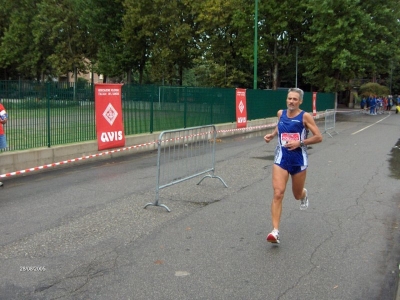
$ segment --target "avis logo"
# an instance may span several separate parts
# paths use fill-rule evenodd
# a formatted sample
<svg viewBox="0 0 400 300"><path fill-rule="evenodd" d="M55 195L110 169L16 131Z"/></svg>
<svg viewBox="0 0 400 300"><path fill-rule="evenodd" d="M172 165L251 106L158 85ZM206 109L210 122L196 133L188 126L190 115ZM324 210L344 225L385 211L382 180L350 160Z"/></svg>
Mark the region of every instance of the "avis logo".
<svg viewBox="0 0 400 300"><path fill-rule="evenodd" d="M242 101L241 100L238 107L241 114L242 113L243 113L245 107Z"/></svg>
<svg viewBox="0 0 400 300"><path fill-rule="evenodd" d="M109 103L107 107L103 113L103 116L111 126L114 122L118 115L118 114L117 110L113 107L111 103Z"/></svg>
<svg viewBox="0 0 400 300"><path fill-rule="evenodd" d="M114 131L110 132L102 132L100 137L101 141L105 143L108 142L118 141L123 140L123 135L122 131Z"/></svg>

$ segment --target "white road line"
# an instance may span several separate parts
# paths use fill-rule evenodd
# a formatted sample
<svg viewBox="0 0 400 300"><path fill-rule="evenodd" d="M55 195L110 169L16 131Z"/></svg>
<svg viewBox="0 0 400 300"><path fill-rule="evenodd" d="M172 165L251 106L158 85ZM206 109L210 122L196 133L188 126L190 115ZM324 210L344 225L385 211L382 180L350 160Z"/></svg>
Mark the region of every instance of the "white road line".
<svg viewBox="0 0 400 300"><path fill-rule="evenodd" d="M375 125L389 117L390 117L390 113L389 115L382 119L374 123L359 130L351 134L352 135L354 135L360 132L369 128L370 127Z"/></svg>

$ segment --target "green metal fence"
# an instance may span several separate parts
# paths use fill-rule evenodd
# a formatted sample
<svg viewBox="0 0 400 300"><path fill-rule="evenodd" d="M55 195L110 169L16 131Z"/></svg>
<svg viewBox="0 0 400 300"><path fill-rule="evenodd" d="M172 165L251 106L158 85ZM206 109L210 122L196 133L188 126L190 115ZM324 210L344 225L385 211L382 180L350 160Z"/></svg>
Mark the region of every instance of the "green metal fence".
<svg viewBox="0 0 400 300"><path fill-rule="evenodd" d="M9 120L5 126L9 151L20 150L94 140L96 139L94 94L92 85L88 83L76 83L78 84L51 82L43 83L20 81L0 81L0 94L1 100L9 115ZM133 85L125 84L122 88L122 106L124 121L125 134L129 135L174 129L224 123L235 122L236 106L235 89L188 87L180 87L145 85ZM287 91L253 90L247 90L247 104L248 120L260 119L276 116L277 110L287 107L285 103ZM326 94L318 93L317 108L320 112L334 107L334 94ZM312 111L312 93L305 93L302 109Z"/></svg>

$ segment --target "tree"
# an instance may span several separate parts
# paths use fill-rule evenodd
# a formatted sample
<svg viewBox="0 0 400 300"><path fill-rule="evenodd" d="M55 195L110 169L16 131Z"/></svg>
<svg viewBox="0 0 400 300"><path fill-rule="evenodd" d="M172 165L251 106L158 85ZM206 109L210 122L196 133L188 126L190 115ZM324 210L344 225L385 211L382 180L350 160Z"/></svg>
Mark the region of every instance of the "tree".
<svg viewBox="0 0 400 300"><path fill-rule="evenodd" d="M104 75L104 82L110 77L121 77L123 72L129 73L131 69L131 63L126 60L126 45L121 37L121 33L123 26L123 17L125 13L124 5L122 0L76 0L80 9L80 23L88 33L86 44L87 57L91 63L91 69L96 72Z"/></svg>
<svg viewBox="0 0 400 300"><path fill-rule="evenodd" d="M196 74L199 74L201 78L207 78L206 85L225 87L239 86L244 87L251 87L253 80L253 58L249 50L253 45L254 9L253 5L249 6L250 1L232 0L225 1L223 0L207 0L205 1L198 1L194 6L198 14L195 22L199 28L198 48L200 53L197 61L200 65L196 69Z"/></svg>
<svg viewBox="0 0 400 300"><path fill-rule="evenodd" d="M151 55L151 51L157 37L157 33L159 25L159 21L156 13L157 11L157 6L155 1L145 0L125 0L124 5L126 12L123 18L123 27L121 32L121 36L126 46L126 48L130 50L131 58L134 62L133 68L139 72L139 83L143 84L143 76L148 59ZM164 66L158 64L158 69L162 71Z"/></svg>
<svg viewBox="0 0 400 300"><path fill-rule="evenodd" d="M66 74L73 71L76 81L77 72L87 72L86 58L89 54L87 41L89 36L89 32L87 32L80 22L79 14L80 12L79 2L74 0L55 1L53 0L43 0L37 4L38 8L38 13L35 18L34 36L36 41L48 40L48 47L52 48L52 53L47 56L47 62L51 64L54 74L59 75Z"/></svg>
<svg viewBox="0 0 400 300"><path fill-rule="evenodd" d="M259 16L260 26L260 60L262 64L260 70L262 74L272 74L272 89L277 89L280 85L282 79L290 80L292 77L292 83L295 76L295 62L296 46L303 44L303 35L308 31L307 12L307 8L304 2L295 2L286 0L280 1L265 1L260 3L260 12Z"/></svg>
<svg viewBox="0 0 400 300"><path fill-rule="evenodd" d="M400 63L400 50L398 46L400 37L400 25L399 21L400 13L398 3L398 1L392 0L385 1L379 0L377 1L369 1L363 2L363 10L370 18L373 23L370 33L369 40L369 47L370 51L366 61L368 65L367 75L376 83L379 79L379 83L384 84L389 87L390 85L390 79L392 76L392 68Z"/></svg>
<svg viewBox="0 0 400 300"><path fill-rule="evenodd" d="M0 47L0 69L1 71L0 78L5 79L9 77L8 71L10 63L5 57L6 52L2 49L4 45L4 37L10 25L10 16L14 7L15 3L16 2L12 2L4 0L0 0L0 36L1 40Z"/></svg>
<svg viewBox="0 0 400 300"><path fill-rule="evenodd" d="M4 28L0 50L0 62L3 67L9 70L9 74L12 78L16 78L20 75L24 78L29 79L34 78L38 80L44 79L45 74L49 74L51 66L46 61L46 57L52 53L45 47L46 43L35 39L33 28L34 26L34 20L38 12L36 1L30 0L28 1L5 1L4 5L2 9L8 17L8 23L4 23Z"/></svg>
<svg viewBox="0 0 400 300"><path fill-rule="evenodd" d="M388 87L380 85L381 84L376 83L368 82L370 83L363 84L359 89L358 94L363 97L378 96L382 97L385 96L385 97L389 95L389 91Z"/></svg>
<svg viewBox="0 0 400 300"><path fill-rule="evenodd" d="M140 83L164 83L181 86L186 76L197 85L224 87L252 87L254 66L254 0L207 0L201 1L179 0L168 1L160 0L37 0L0 0L0 65L2 78L21 78L43 80L47 77L63 75L70 71L77 72L95 71L109 77L130 82L133 77ZM400 37L399 9L397 0L307 0L299 2L286 0L258 1L258 88L294 86L296 65L298 69L299 86L322 91L342 91L348 89L354 80L367 78L400 92L397 80L400 75L400 50L398 46ZM296 59L298 48L298 66Z"/></svg>
<svg viewBox="0 0 400 300"><path fill-rule="evenodd" d="M193 60L196 56L196 43L198 36L196 32L196 26L195 19L197 14L193 9L191 5L192 1L187 0L169 1L170 2L161 1L161 9L159 9L159 16L160 24L158 32L158 38L153 48L153 54L150 59L151 64L156 67L160 63L168 68L164 70L164 77L172 84L175 80L182 86L183 78L183 71L193 66ZM159 72L156 72L154 78L160 80Z"/></svg>
<svg viewBox="0 0 400 300"><path fill-rule="evenodd" d="M310 25L310 30L305 37L307 44L307 56L302 57L302 64L307 70L304 74L308 82L322 91L341 91L349 88L349 82L354 78L359 78L369 74L374 74L383 68L387 68L390 57L394 55L390 48L396 46L397 38L393 33L398 32L399 23L390 16L390 6L394 8L394 1L379 1L379 3L375 1L343 0L332 1L328 0L314 1L310 0L307 5L311 15L309 19ZM392 21L386 22L383 16L389 17ZM390 30L391 26L396 30Z"/></svg>

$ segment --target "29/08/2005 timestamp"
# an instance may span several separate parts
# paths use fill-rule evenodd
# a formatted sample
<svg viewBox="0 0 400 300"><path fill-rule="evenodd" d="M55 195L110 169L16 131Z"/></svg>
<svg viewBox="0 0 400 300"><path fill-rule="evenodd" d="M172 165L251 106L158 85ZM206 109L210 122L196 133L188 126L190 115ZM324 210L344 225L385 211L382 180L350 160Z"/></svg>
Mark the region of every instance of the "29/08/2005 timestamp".
<svg viewBox="0 0 400 300"><path fill-rule="evenodd" d="M34 271L32 272L39 271L46 271L46 268L43 266L20 266L20 272L29 272Z"/></svg>

